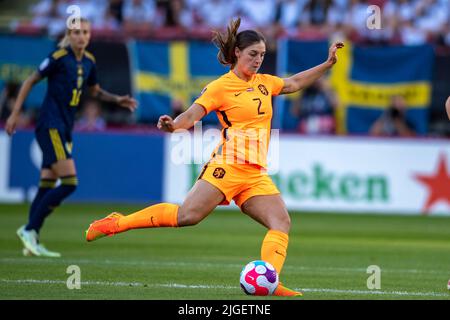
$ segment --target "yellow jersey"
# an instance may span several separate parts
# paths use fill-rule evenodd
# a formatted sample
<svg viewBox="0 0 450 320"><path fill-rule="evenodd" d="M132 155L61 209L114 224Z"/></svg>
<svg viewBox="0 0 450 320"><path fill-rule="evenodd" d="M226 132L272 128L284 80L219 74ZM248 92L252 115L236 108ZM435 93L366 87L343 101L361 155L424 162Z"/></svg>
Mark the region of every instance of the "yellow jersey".
<svg viewBox="0 0 450 320"><path fill-rule="evenodd" d="M278 77L266 74L254 74L249 81L241 80L232 70L207 85L194 103L201 105L207 113L215 111L222 126L222 140L212 154L211 162L219 163L223 161L231 164L254 164L266 168L271 126L272 112L272 97L280 93L284 85L283 79Z"/></svg>

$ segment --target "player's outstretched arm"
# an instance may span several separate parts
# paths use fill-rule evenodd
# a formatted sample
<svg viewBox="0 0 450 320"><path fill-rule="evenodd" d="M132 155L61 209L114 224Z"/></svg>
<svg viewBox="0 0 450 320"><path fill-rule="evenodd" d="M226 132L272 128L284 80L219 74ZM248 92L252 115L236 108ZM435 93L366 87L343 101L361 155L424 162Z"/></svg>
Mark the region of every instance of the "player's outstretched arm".
<svg viewBox="0 0 450 320"><path fill-rule="evenodd" d="M449 96L446 101L446 104L445 104L447 115L450 121L450 96Z"/></svg>
<svg viewBox="0 0 450 320"><path fill-rule="evenodd" d="M12 111L10 115L7 120L5 129L9 136L15 133L15 131L20 114L24 101L25 101L34 85L39 82L42 78L38 72L35 72L25 80L20 89Z"/></svg>
<svg viewBox="0 0 450 320"><path fill-rule="evenodd" d="M287 94L295 92L303 89L309 86L319 79L322 76L337 62L337 50L344 47L344 44L341 42L334 42L329 49L329 55L327 60L323 63L319 65L284 79L284 85L282 89L280 94Z"/></svg>
<svg viewBox="0 0 450 320"><path fill-rule="evenodd" d="M133 113L137 107L137 101L133 98L128 95L122 96L117 95L110 93L103 89L97 84L97 85L92 86L88 89L90 89L90 94L94 97L106 102L110 102L115 103L122 107L129 109Z"/></svg>
<svg viewBox="0 0 450 320"><path fill-rule="evenodd" d="M168 132L172 132L178 129L190 129L198 121L205 115L205 109L201 105L193 103L190 108L181 114L174 120L170 116L166 115L161 116L158 121L157 128L163 131Z"/></svg>

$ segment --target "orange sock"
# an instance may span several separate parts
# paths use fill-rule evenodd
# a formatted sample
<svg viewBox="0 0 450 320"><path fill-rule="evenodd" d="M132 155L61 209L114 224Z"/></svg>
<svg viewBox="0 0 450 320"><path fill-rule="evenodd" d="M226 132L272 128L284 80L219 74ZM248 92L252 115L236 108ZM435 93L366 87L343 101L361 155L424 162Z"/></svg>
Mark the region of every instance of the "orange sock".
<svg viewBox="0 0 450 320"><path fill-rule="evenodd" d="M166 203L161 203L146 208L132 214L125 216L121 217L118 222L119 231L117 232L122 232L130 229L145 228L170 227L178 227L177 217L178 219L178 210L179 206L174 204Z"/></svg>
<svg viewBox="0 0 450 320"><path fill-rule="evenodd" d="M280 231L274 230L269 230L266 235L263 241L261 251L261 259L273 265L276 270L278 274L280 274L287 254L287 250L289 238L288 234Z"/></svg>

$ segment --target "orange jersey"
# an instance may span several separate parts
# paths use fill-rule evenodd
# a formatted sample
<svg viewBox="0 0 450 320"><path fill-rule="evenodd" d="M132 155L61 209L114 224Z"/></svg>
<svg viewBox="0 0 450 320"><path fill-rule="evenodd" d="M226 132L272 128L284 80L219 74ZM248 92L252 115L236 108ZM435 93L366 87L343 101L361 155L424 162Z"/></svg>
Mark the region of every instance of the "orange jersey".
<svg viewBox="0 0 450 320"><path fill-rule="evenodd" d="M218 79L208 84L203 90L201 95L194 103L203 106L207 113L215 110L222 126L222 141L213 152L211 162L227 161L225 163L240 163L255 164L265 168L267 164L267 154L269 145L272 114L272 96L278 95L284 86L284 80L278 77L266 74L255 74L248 82L241 79L231 70Z"/></svg>

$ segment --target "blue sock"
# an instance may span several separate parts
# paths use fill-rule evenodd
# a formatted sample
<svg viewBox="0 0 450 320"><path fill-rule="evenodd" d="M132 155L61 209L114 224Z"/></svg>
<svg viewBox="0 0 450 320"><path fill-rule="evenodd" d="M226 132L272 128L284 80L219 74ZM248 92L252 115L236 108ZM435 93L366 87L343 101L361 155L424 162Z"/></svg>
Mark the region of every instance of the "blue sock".
<svg viewBox="0 0 450 320"><path fill-rule="evenodd" d="M37 207L42 200L45 195L48 192L54 188L56 184L56 180L54 179L41 179L39 184L39 188L37 194L36 194L32 203L29 210L29 220L28 224L25 228L25 230L30 230L33 229L29 227L30 223L32 220L35 213Z"/></svg>
<svg viewBox="0 0 450 320"><path fill-rule="evenodd" d="M60 205L62 201L75 191L78 183L77 177L73 176L61 177L61 185L56 188L49 190L43 195L41 200L36 204L32 214L31 215L29 223L26 228L26 230L34 229L38 234L46 218L54 209Z"/></svg>

